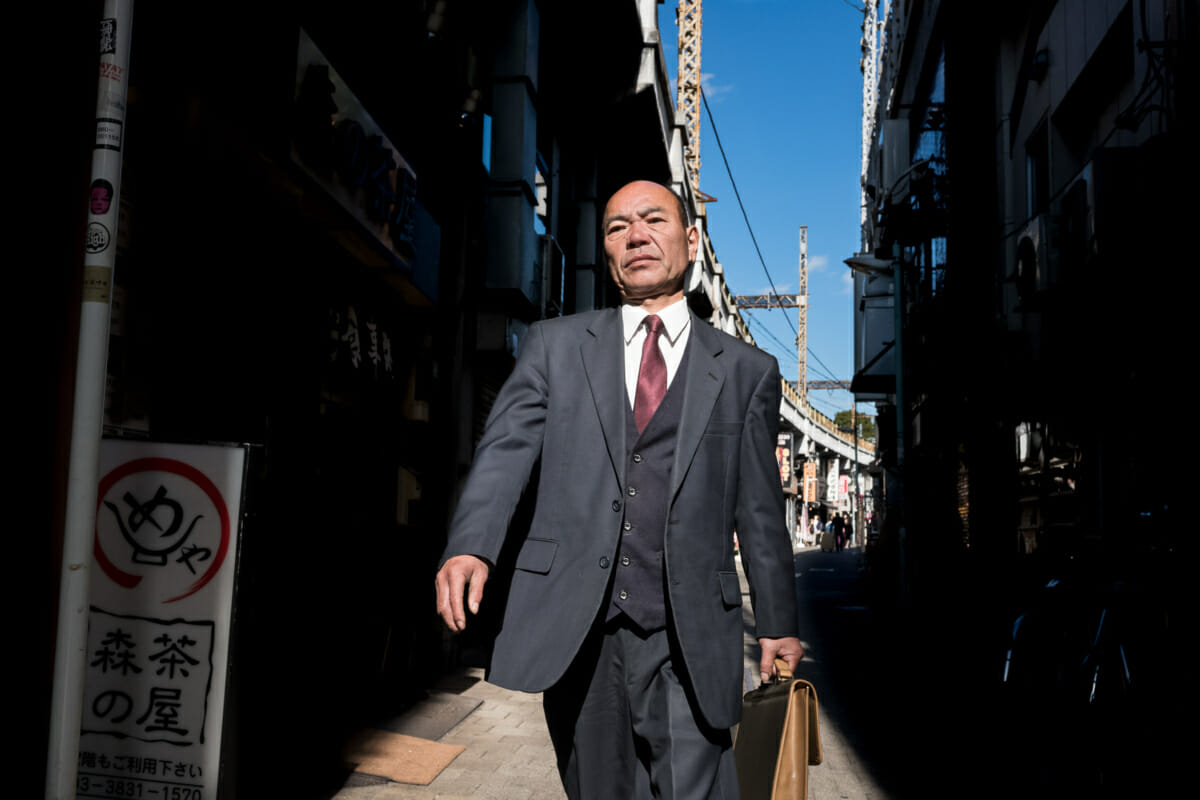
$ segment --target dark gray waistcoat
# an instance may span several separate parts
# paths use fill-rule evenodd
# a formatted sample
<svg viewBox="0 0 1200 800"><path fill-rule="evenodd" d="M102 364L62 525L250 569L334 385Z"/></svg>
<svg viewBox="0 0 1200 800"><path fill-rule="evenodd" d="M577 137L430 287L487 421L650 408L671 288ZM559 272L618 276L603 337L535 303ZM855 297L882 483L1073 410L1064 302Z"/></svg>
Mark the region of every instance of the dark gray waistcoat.
<svg viewBox="0 0 1200 800"><path fill-rule="evenodd" d="M607 619L612 619L622 611L643 631L653 631L667 626L663 558L671 475L684 394L683 385L688 356L686 350L664 399L643 432L638 435L632 409L627 403L626 487L623 532L618 550Z"/></svg>

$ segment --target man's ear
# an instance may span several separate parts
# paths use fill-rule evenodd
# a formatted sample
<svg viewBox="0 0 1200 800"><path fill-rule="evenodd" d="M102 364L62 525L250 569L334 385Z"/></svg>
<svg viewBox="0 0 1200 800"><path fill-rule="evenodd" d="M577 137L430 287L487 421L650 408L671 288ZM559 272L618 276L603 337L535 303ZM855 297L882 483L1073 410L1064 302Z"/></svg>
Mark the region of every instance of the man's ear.
<svg viewBox="0 0 1200 800"><path fill-rule="evenodd" d="M700 237L698 226L694 224L688 227L687 232L689 251L689 261L695 262L697 256Z"/></svg>

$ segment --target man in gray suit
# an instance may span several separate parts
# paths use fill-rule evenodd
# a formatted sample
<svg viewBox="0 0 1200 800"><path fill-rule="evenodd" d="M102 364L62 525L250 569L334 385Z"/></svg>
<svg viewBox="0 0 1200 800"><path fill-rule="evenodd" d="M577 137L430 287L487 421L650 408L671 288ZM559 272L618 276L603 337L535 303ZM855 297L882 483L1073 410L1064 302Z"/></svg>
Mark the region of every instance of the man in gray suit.
<svg viewBox="0 0 1200 800"><path fill-rule="evenodd" d="M792 555L775 455L781 379L774 358L707 325L689 310L683 296L686 270L695 257L700 238L678 197L662 185L638 180L616 191L605 208L603 230L606 259L624 305L536 323L527 334L512 374L497 398L457 508L437 582L438 612L453 631L464 630L467 612L477 613L490 568L496 564L512 516L535 463L541 462L532 524L521 545L487 680L510 689L544 693L544 708L566 793L572 798L737 798L729 730L741 718L742 604L732 545L735 530L751 590L764 681L781 657L794 669L800 659Z"/></svg>

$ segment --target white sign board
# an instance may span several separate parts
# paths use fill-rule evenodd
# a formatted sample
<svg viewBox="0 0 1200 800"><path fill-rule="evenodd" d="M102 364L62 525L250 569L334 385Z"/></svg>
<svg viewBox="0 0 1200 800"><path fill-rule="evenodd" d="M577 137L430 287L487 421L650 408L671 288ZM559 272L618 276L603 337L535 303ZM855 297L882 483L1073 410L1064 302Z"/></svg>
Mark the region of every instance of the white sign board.
<svg viewBox="0 0 1200 800"><path fill-rule="evenodd" d="M216 800L221 736L245 456L245 448L106 440L102 446L91 583L88 643L78 771L77 798L156 798L160 800Z"/></svg>
<svg viewBox="0 0 1200 800"><path fill-rule="evenodd" d="M827 472L826 481L826 504L837 507L839 500L839 474L838 461L836 458L830 460Z"/></svg>

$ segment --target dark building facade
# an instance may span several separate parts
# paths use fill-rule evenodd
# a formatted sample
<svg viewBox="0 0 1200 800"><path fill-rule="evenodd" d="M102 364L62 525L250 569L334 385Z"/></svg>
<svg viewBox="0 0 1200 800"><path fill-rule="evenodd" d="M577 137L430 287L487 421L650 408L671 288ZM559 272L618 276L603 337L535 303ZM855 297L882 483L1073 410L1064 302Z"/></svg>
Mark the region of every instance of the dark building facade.
<svg viewBox="0 0 1200 800"><path fill-rule="evenodd" d="M624 2L588 9L564 2L409 1L392 3L251 3L223 17L196 16L166 4L138 3L134 12L104 435L165 442L247 442L251 454L239 559L223 789L230 797L315 796L341 781L340 746L352 731L405 709L451 666L480 657L481 640L447 637L433 611L433 578L453 504L492 399L510 369L527 325L542 318L616 303L596 232L604 197L633 177L658 180L687 193L655 19L656 3ZM103 10L96 2L53 24L62 34L43 57L70 80L54 104L42 102L54 163L43 240L48 265L33 284L53 324L35 357L38 460L35 562L42 565L35 639L41 652L52 651L61 537L96 78L95 31ZM35 663L40 698L50 697L50 663ZM32 739L45 742L45 709ZM279 769L279 758L306 769Z"/></svg>
<svg viewBox="0 0 1200 800"><path fill-rule="evenodd" d="M1197 14L1194 4L1169 0L1018 2L982 12L971 3L900 1L891 3L872 164L865 193L872 206L859 298L896 316L888 335L888 370L860 359L856 388L880 401L879 443L888 491L883 529L871 562L876 598L924 655L922 675L947 723L963 733L947 754L957 777L992 772L1008 790L1108 794L1166 788L1172 770L1142 765L1174 763L1176 724L1185 592L1183 574L1191 567L1184 449L1164 424L1156 396L1177 372L1187 324L1187 295L1179 290L1180 266L1189 263L1191 202L1184 199L1196 184Z"/></svg>

